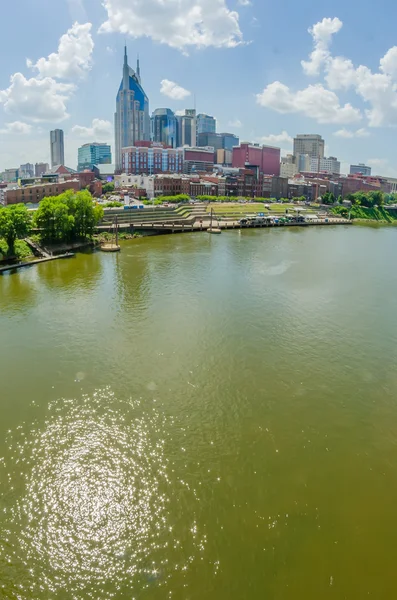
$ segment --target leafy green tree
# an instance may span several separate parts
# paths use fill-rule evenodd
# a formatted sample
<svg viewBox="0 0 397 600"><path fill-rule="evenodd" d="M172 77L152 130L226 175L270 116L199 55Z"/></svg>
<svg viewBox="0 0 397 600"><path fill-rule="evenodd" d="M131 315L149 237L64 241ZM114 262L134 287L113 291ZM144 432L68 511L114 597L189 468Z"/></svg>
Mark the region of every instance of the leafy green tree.
<svg viewBox="0 0 397 600"><path fill-rule="evenodd" d="M105 194L114 191L115 187L114 183L108 182L102 186L102 192Z"/></svg>
<svg viewBox="0 0 397 600"><path fill-rule="evenodd" d="M31 217L24 203L5 207L0 209L0 237L4 238L8 246L8 255L13 256L15 252L15 243L17 239L21 239L25 237L29 234L31 226Z"/></svg>
<svg viewBox="0 0 397 600"><path fill-rule="evenodd" d="M340 194L338 197L338 202L340 205L343 204L343 198Z"/></svg>
<svg viewBox="0 0 397 600"><path fill-rule="evenodd" d="M44 240L56 242L69 241L74 239L85 238L91 235L99 221L103 218L103 208L99 206L94 205L91 194L86 190L76 192L73 190L69 190L56 197L45 198L40 204L39 208L35 214L35 225L41 230L41 234Z"/></svg>
<svg viewBox="0 0 397 600"><path fill-rule="evenodd" d="M34 219L35 226L41 230L42 237L45 241L56 242L66 241L70 239L74 223L74 218L69 213L69 209L66 203L60 197L48 197L42 200L38 209L35 214Z"/></svg>

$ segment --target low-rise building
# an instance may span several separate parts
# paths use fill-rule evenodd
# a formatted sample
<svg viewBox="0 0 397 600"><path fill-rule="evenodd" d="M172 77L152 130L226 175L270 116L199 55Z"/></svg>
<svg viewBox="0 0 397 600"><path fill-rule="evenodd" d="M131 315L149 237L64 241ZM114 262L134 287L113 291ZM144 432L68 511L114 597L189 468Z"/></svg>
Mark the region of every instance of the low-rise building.
<svg viewBox="0 0 397 600"><path fill-rule="evenodd" d="M4 191L4 201L6 205L17 204L21 203L28 204L30 203L35 204L39 203L43 198L51 196L56 196L69 189L78 191L82 188L79 180L71 180L69 181L46 184L42 184L25 187L15 187Z"/></svg>
<svg viewBox="0 0 397 600"><path fill-rule="evenodd" d="M215 159L215 151L213 147L187 147L182 149L183 155L183 173L188 174L199 172L212 172L213 170Z"/></svg>

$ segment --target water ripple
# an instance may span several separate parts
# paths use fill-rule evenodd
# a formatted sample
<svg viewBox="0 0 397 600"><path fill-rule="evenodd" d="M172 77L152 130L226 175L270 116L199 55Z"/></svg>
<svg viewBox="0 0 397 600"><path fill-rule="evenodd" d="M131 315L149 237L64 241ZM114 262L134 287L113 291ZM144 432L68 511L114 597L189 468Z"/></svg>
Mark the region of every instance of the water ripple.
<svg viewBox="0 0 397 600"><path fill-rule="evenodd" d="M67 598L115 598L120 591L141 592L154 586L168 587L178 574L183 577L197 556L204 552L206 536L198 534L194 514L190 532L179 531L169 507L178 504L178 489L183 487L183 479L177 479L166 456L167 428L166 419L157 408L145 409L139 401L119 402L107 388L81 399L59 400L50 405L45 427L32 430L26 435L22 430L10 435L11 467L3 465L8 472L9 484L15 483L23 464L21 490L15 492L15 501L5 518L5 526L0 533L0 580L7 597L23 598L62 597L62 591L68 590ZM181 496L186 507L186 493L191 494L189 505L198 502L196 491L184 489Z"/></svg>

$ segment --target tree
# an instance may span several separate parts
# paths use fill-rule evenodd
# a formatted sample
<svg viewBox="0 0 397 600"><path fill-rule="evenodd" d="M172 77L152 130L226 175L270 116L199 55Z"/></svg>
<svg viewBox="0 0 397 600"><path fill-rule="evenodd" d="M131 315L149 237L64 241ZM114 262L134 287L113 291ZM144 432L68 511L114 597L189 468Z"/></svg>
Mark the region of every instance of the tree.
<svg viewBox="0 0 397 600"><path fill-rule="evenodd" d="M55 197L48 197L42 200L38 209L35 214L34 220L36 227L40 229L42 237L45 241L57 242L66 241L71 238L71 233L74 223L74 218L69 213L69 209L62 196Z"/></svg>
<svg viewBox="0 0 397 600"><path fill-rule="evenodd" d="M40 206L35 215L35 224L41 230L41 234L44 240L56 242L67 241L84 238L92 235L96 226L103 217L103 208L99 206L94 205L91 194L86 190L76 192L73 190L69 190L56 197L45 198L40 204Z"/></svg>
<svg viewBox="0 0 397 600"><path fill-rule="evenodd" d="M343 197L340 195L339 194L338 201L338 202L340 205L343 204Z"/></svg>
<svg viewBox="0 0 397 600"><path fill-rule="evenodd" d="M8 247L8 254L12 256L15 252L15 248L14 248L16 240L26 237L29 234L31 226L31 217L24 204L17 204L0 209L0 237L2 237L6 240Z"/></svg>
<svg viewBox="0 0 397 600"><path fill-rule="evenodd" d="M114 191L115 187L114 183L109 182L105 184L104 184L102 188L102 192L105 194Z"/></svg>

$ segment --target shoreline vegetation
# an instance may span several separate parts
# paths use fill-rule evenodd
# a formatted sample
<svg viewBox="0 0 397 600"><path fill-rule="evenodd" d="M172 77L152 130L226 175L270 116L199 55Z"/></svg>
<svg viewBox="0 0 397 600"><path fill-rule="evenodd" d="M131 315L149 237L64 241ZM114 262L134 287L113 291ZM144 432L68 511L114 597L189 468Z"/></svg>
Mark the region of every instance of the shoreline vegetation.
<svg viewBox="0 0 397 600"><path fill-rule="evenodd" d="M112 239L113 234L104 232L97 233L97 225L102 221L104 214L103 206L98 205L87 190L76 192L69 190L57 196L45 198L40 204L39 208L33 213L23 204L0 207L0 263L24 261L37 256L34 245L52 254L58 254L63 251L78 250L108 242ZM345 196L352 206L344 204L341 196L337 200L333 194L328 193L321 199L323 204L305 210L313 211L326 209L332 215L349 218L357 225L397 225L397 194L385 194L379 191L359 192ZM212 206L221 219L223 213L230 217L232 212L241 215L261 211L265 208L270 212L286 212L297 202L307 201L304 197L289 199L283 198L276 203L274 198L232 198L228 196L198 196L198 201ZM174 196L163 196L143 203L155 205L187 206L191 200L189 196L181 194ZM119 240L130 240L142 237L140 233L119 232ZM123 204L115 202L108 207L121 208ZM35 235L30 234L36 229Z"/></svg>

